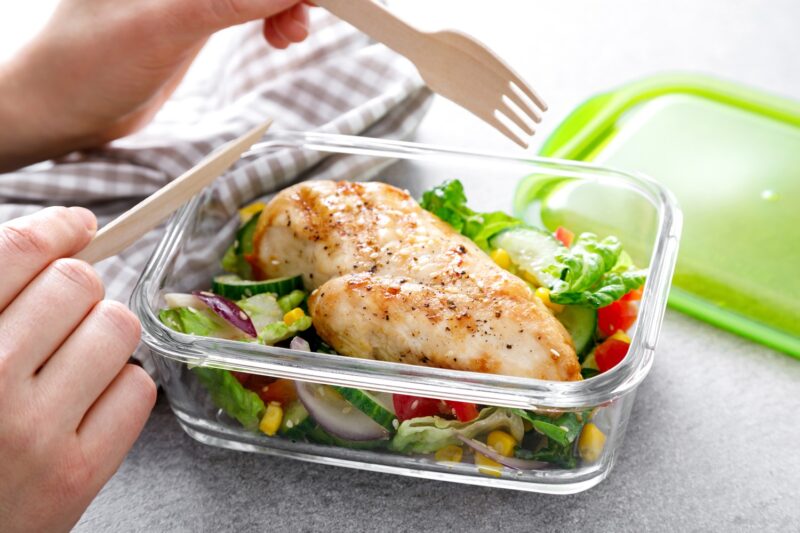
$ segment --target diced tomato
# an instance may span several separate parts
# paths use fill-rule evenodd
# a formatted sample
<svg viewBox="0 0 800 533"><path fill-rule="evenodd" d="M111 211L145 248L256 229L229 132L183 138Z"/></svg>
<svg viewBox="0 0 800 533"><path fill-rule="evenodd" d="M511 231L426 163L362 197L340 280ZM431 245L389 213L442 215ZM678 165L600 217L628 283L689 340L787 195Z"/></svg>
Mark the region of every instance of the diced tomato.
<svg viewBox="0 0 800 533"><path fill-rule="evenodd" d="M622 301L636 301L641 300L643 291L643 287L632 290L621 298Z"/></svg>
<svg viewBox="0 0 800 533"><path fill-rule="evenodd" d="M393 402L396 416L401 422L412 418L439 415L444 415L450 413L448 408L441 400L400 394L393 394Z"/></svg>
<svg viewBox="0 0 800 533"><path fill-rule="evenodd" d="M457 419L462 422L468 422L478 417L478 410L476 404L472 403L447 400L444 400L445 404L450 408Z"/></svg>
<svg viewBox="0 0 800 533"><path fill-rule="evenodd" d="M246 386L252 375L244 372L231 371L231 373L241 384Z"/></svg>
<svg viewBox="0 0 800 533"><path fill-rule="evenodd" d="M595 348L595 361L600 372L605 372L614 367L622 361L627 353L630 344L615 338L609 338Z"/></svg>
<svg viewBox="0 0 800 533"><path fill-rule="evenodd" d="M275 379L274 381L261 384L260 388L254 391L258 393L262 400L266 403L273 401L285 405L297 398L295 386L293 381L288 379ZM248 385L248 388L253 388Z"/></svg>
<svg viewBox="0 0 800 533"><path fill-rule="evenodd" d="M567 229L560 225L555 232L555 237L565 245L563 246L569 247L572 245L575 236L573 232Z"/></svg>
<svg viewBox="0 0 800 533"><path fill-rule="evenodd" d="M632 326L636 319L638 311L637 305L630 301L616 301L609 305L598 309L598 328L604 336L609 337L619 330L626 331Z"/></svg>

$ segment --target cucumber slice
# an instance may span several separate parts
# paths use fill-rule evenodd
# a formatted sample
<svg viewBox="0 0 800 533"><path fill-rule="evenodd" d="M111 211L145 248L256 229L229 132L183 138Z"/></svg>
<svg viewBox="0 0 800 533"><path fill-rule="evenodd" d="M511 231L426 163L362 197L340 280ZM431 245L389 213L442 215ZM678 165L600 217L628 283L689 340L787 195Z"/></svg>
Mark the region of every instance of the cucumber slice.
<svg viewBox="0 0 800 533"><path fill-rule="evenodd" d="M519 269L524 271L534 278L538 285L548 288L552 287L557 278L544 270L554 264L556 255L567 252L567 250L552 234L546 231L529 227L518 227L509 229L491 238L490 245L494 248L502 248L508 253L512 261Z"/></svg>
<svg viewBox="0 0 800 533"><path fill-rule="evenodd" d="M357 441L352 441L339 438L328 433L319 426L315 426L312 430L307 433L307 438L311 441L316 443L353 449L367 450L384 447L391 441L387 440Z"/></svg>
<svg viewBox="0 0 800 533"><path fill-rule="evenodd" d="M592 347L597 326L597 310L588 307L576 305L566 305L562 311L556 315L558 319L564 326L572 338L576 352L581 359Z"/></svg>
<svg viewBox="0 0 800 533"><path fill-rule="evenodd" d="M287 406L281 426L279 430L280 434L292 440L298 440L304 437L312 430L316 427L316 425L301 402L296 400L292 402Z"/></svg>
<svg viewBox="0 0 800 533"><path fill-rule="evenodd" d="M393 405L391 395L338 386L333 386L348 402L382 426L392 432L396 431L395 421L397 419L393 409Z"/></svg>
<svg viewBox="0 0 800 533"><path fill-rule="evenodd" d="M265 293L272 293L279 297L285 296L295 290L303 290L302 276L292 276L260 281L254 281L244 280L235 275L222 275L214 278L212 285L212 292L232 300L237 300Z"/></svg>

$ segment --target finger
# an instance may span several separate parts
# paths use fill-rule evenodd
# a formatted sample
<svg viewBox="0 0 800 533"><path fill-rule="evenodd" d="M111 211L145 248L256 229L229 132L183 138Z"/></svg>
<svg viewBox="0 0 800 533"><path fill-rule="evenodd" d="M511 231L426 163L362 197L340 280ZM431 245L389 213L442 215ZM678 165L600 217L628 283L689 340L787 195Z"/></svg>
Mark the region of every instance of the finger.
<svg viewBox="0 0 800 533"><path fill-rule="evenodd" d="M270 18L264 21L263 32L268 43L276 49L286 49L291 43L276 30L274 22L274 19Z"/></svg>
<svg viewBox="0 0 800 533"><path fill-rule="evenodd" d="M123 305L112 301L102 301L95 306L86 318L50 359L36 377L35 381L44 398L57 398L63 403L59 422L69 429L75 431L84 415L123 367L137 346L141 332L139 321L134 314Z"/></svg>
<svg viewBox="0 0 800 533"><path fill-rule="evenodd" d="M140 433L156 401L156 386L148 374L140 367L127 363L87 413L78 429L78 439L86 457L92 458L97 469L97 479L101 485L113 475Z"/></svg>
<svg viewBox="0 0 800 533"><path fill-rule="evenodd" d="M97 273L85 262L73 259L57 259L26 287L23 291L0 315L0 360L8 363L8 372L20 380L32 376L70 335L103 297L104 289Z"/></svg>
<svg viewBox="0 0 800 533"><path fill-rule="evenodd" d="M259 0L204 0L200 2L196 0L176 0L179 4L179 8L186 14L187 18L196 22L198 16L204 17L205 21L209 24L212 31L253 20L269 18L290 8L300 0L273 0L269 1Z"/></svg>
<svg viewBox="0 0 800 533"><path fill-rule="evenodd" d="M2 265L2 283L0 283L0 314L17 295L43 270L55 259L72 256L86 246L96 231L96 219L90 211L80 208L51 207L31 215L19 218L0 225L0 265Z"/></svg>
<svg viewBox="0 0 800 533"><path fill-rule="evenodd" d="M289 41L295 43L303 41L308 35L308 20L306 10L307 8L302 4L298 4L290 9L273 17L276 29Z"/></svg>

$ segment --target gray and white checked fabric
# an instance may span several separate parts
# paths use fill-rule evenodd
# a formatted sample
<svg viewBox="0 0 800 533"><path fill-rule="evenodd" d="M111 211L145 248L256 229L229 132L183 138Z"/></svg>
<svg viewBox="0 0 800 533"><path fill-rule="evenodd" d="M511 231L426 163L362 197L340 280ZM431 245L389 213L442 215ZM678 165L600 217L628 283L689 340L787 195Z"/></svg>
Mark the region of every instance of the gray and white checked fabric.
<svg viewBox="0 0 800 533"><path fill-rule="evenodd" d="M273 129L353 134L390 138L405 138L416 128L432 98L409 62L320 10L312 10L311 34L307 41L283 51L273 50L262 40L260 23L247 24L220 32L209 41L177 91L146 129L99 149L75 154L0 176L0 223L51 205L82 205L94 211L102 225L185 171L216 147L240 135L268 117L274 118ZM319 155L288 149L260 157L242 160L214 184L212 194L216 220L230 220L220 232L220 242L206 248L206 263L215 248L232 239L236 209L245 202L274 192L297 180L322 177L356 179L370 174L370 160L353 156L328 157L322 162ZM127 250L95 266L106 285L106 297L126 303L140 273L162 233L161 229L151 232ZM155 370L144 349L135 354L152 375Z"/></svg>

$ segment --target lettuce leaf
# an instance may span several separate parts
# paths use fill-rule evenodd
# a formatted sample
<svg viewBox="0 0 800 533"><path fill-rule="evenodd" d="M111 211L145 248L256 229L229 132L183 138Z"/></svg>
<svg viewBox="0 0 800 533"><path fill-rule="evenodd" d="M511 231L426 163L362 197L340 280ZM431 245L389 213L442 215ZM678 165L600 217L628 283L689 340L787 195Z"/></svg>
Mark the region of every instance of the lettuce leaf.
<svg viewBox="0 0 800 533"><path fill-rule="evenodd" d="M286 340L311 327L312 323L312 318L306 315L287 326L283 321L277 321L269 324L260 331L258 338L259 342L266 345L273 345L279 342Z"/></svg>
<svg viewBox="0 0 800 533"><path fill-rule="evenodd" d="M522 225L522 221L500 211L485 213L476 212L467 207L467 199L464 193L463 186L459 180L450 180L422 194L421 206L452 226L458 232L469 238L485 251L490 250L489 239L507 228Z"/></svg>
<svg viewBox="0 0 800 533"><path fill-rule="evenodd" d="M460 422L456 420L448 420L437 416L421 417L406 420L400 424L395 435L390 444L389 449L403 453L432 453L448 445L462 443L457 437L459 433L469 438L474 438L480 435L499 429L507 430L519 443L524 435L522 419L507 408L489 407L481 410L479 417L469 422Z"/></svg>
<svg viewBox="0 0 800 533"><path fill-rule="evenodd" d="M556 256L554 264L544 270L556 278L551 287L550 298L554 303L572 305L586 305L597 308L606 306L622 297L626 293L643 285L647 272L635 268L629 256L622 251L620 241L615 237L611 236L601 240L593 233L582 233L575 241L572 247L565 252Z"/></svg>
<svg viewBox="0 0 800 533"><path fill-rule="evenodd" d="M266 409L265 404L256 393L247 389L227 370L205 367L195 367L190 370L207 390L214 404L249 430L256 430ZM178 332L202 336L218 337L220 329L230 327L210 311L184 308L164 309L159 313L159 317L164 324Z"/></svg>

